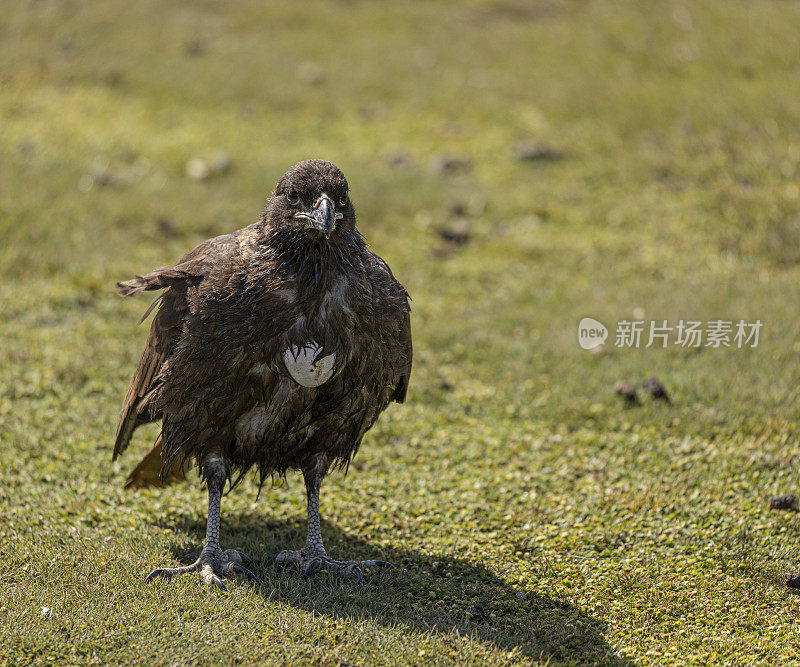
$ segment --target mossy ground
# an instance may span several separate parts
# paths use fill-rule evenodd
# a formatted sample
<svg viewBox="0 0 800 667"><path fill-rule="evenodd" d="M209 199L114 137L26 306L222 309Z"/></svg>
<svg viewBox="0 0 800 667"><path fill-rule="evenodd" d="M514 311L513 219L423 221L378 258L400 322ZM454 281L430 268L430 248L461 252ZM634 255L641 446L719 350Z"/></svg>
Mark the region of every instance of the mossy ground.
<svg viewBox="0 0 800 667"><path fill-rule="evenodd" d="M44 0L0 5L0 662L299 663L419 664L548 662L555 664L786 663L800 659L799 600L784 587L784 573L800 568L800 518L767 509L769 495L797 491L800 267L800 10L797 3L759 0L601 2L261 3L75 2ZM117 411L147 331L134 325L148 301L116 298L114 281L168 263L204 238L251 223L283 170L307 156L333 159L348 175L362 230L412 293L416 360L408 403L390 408L367 438L347 478L332 474L323 490L323 533L334 556L386 556L400 567L357 584L321 574L308 580L274 569L264 555L303 542L304 498L298 476L261 492L247 482L223 501L223 542L261 558L258 585L238 581L227 595L204 589L194 577L146 587L142 576L200 543L205 493L195 482L137 494L122 491L124 475L155 435L154 427L138 433L129 456L109 462ZM756 349L616 349L595 357L577 346L576 322L588 315L610 325L635 316L647 320L762 320L764 329ZM674 399L627 409L612 391L617 380L640 381L655 373ZM186 178L185 163L229 155L231 170L200 182ZM517 161L511 147L524 140L559 150L560 160ZM442 248L438 230L466 216L471 236L463 246ZM436 169L445 154L469 161L471 169Z"/></svg>

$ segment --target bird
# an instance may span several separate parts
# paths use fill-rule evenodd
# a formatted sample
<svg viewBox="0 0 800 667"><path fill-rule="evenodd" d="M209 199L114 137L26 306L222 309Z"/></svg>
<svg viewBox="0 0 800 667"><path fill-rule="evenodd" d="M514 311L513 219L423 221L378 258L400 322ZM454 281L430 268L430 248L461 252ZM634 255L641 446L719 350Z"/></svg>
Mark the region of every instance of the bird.
<svg viewBox="0 0 800 667"><path fill-rule="evenodd" d="M336 561L326 553L320 529L319 497L322 480L333 469L347 469L367 432L391 402L405 402L412 366L412 346L409 295L381 257L371 250L356 225L356 217L346 177L334 163L315 158L294 164L279 180L256 223L200 243L175 263L115 284L118 294L125 297L152 290L162 290L138 323L155 311L145 347L123 402L113 452L114 461L128 446L135 428L159 420L162 427L153 447L128 477L127 488L169 484L196 467L208 493L207 528L202 549L189 566L155 569L147 575L146 582L197 572L204 584L226 590L225 580L240 574L254 580L250 559L238 549L222 549L220 542L221 497L227 484L232 490L249 470L257 471L260 486L266 478L299 469L305 484L308 524L305 545L299 550L287 549L270 555L278 565L295 564L305 577L322 570L363 580L363 568L389 566L385 561Z"/></svg>

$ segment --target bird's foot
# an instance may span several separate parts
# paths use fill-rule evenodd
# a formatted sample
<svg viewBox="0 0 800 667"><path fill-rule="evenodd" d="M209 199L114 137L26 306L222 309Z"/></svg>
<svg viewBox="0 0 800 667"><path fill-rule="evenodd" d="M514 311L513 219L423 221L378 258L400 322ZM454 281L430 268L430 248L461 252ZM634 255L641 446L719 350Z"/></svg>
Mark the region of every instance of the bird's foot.
<svg viewBox="0 0 800 667"><path fill-rule="evenodd" d="M157 578L171 580L174 576L198 571L205 584L209 586L214 585L221 590L228 590L222 577L230 577L236 574L241 574L252 580L256 580L256 576L245 566L253 564L248 557L239 551L231 549L224 551L204 548L199 555L195 553L187 554L184 559L196 559L190 565L174 568L160 568L153 571L146 577L145 584Z"/></svg>
<svg viewBox="0 0 800 667"><path fill-rule="evenodd" d="M338 561L330 558L324 553L308 553L301 551L286 550L269 555L278 565L296 564L301 572L301 577L305 578L321 570L328 570L336 574L344 576L351 576L363 582L363 569L370 567L394 567L390 562L378 560L352 561Z"/></svg>

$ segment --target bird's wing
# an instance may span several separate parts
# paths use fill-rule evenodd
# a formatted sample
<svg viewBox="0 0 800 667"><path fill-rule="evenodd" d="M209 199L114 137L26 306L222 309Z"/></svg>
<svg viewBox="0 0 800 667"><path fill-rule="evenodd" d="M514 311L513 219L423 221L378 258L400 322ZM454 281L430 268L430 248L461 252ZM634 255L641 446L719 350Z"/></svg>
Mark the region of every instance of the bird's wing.
<svg viewBox="0 0 800 667"><path fill-rule="evenodd" d="M411 372L413 357L412 335L411 330L409 296L402 284L396 279L388 265L380 256L371 252L372 266L372 278L375 288L389 308L390 313L387 319L393 319L397 327L396 338L399 348L395 356L395 362L398 372L399 378L390 399L399 403L404 403L406 396Z"/></svg>
<svg viewBox="0 0 800 667"><path fill-rule="evenodd" d="M118 424L113 455L114 459L125 450L136 427L156 419L157 415L148 410L148 398L158 385L160 372L164 363L174 349L190 311L187 295L188 290L213 274L217 266L231 263L222 261L238 250L238 242L235 233L210 239L193 249L175 264L157 269L146 275L117 283L117 292L123 296L130 296L146 290L157 290L167 288L146 311L140 323L159 305L143 352L124 400Z"/></svg>
<svg viewBox="0 0 800 667"><path fill-rule="evenodd" d="M143 276L136 275L133 279L116 283L117 292L122 296L131 296L143 291L157 290L178 285L186 286L209 275L224 256L228 255L234 250L238 250L238 243L237 238L241 231L208 239L194 248L185 255L175 264L158 268Z"/></svg>
<svg viewBox="0 0 800 667"><path fill-rule="evenodd" d="M410 320L410 307L408 307L408 298L406 294L406 306L400 329L400 342L405 352L404 357L404 369L399 380L391 399L401 404L405 401L410 377L413 358L413 350Z"/></svg>

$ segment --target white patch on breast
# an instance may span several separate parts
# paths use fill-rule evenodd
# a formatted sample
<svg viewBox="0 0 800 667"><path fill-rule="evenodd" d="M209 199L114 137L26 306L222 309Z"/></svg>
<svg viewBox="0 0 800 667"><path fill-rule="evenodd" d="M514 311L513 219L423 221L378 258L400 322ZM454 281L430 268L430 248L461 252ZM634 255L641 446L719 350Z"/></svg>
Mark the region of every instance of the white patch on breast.
<svg viewBox="0 0 800 667"><path fill-rule="evenodd" d="M321 349L320 345L313 341L302 347L292 346L283 353L283 361L289 373L298 384L305 387L316 387L322 385L332 376L334 364L336 359L336 352L315 360L315 358Z"/></svg>

